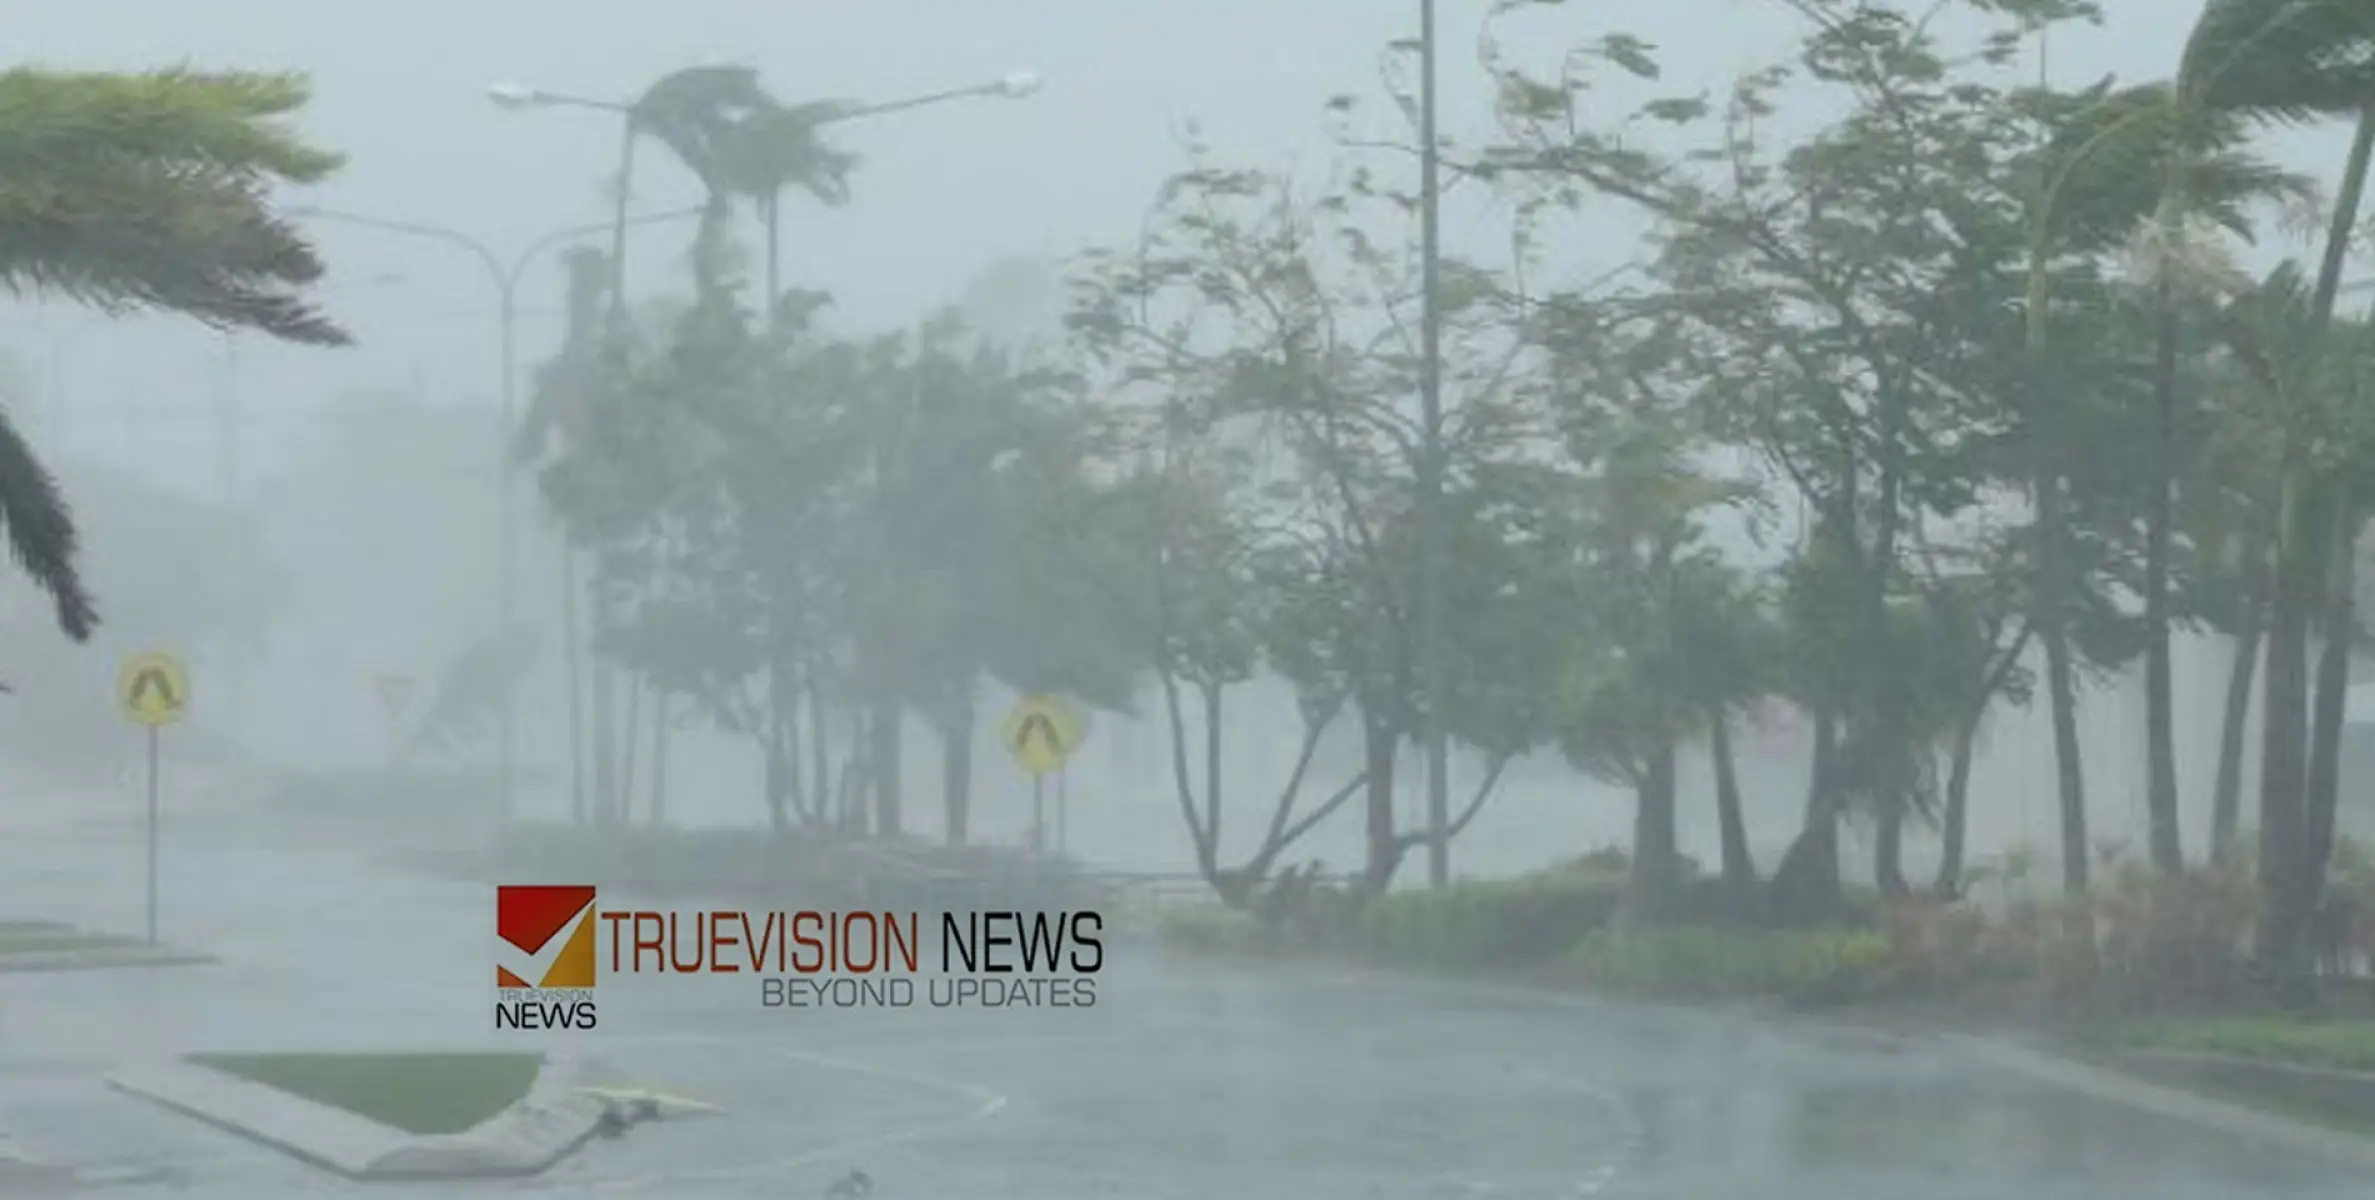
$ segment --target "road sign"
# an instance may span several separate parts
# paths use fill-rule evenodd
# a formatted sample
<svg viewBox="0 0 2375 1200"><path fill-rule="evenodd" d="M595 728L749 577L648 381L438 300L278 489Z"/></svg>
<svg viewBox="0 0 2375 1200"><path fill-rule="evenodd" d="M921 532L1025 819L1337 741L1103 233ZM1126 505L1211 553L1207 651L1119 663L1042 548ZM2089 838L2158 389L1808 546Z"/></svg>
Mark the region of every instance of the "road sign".
<svg viewBox="0 0 2375 1200"><path fill-rule="evenodd" d="M388 674L375 677L375 689L386 713L392 720L404 711L414 691L415 681L409 675Z"/></svg>
<svg viewBox="0 0 2375 1200"><path fill-rule="evenodd" d="M192 693L187 671L176 657L152 650L126 657L119 670L118 699L129 719L146 727L146 932L148 944L156 945L158 918L158 852L160 799L159 782L159 736L161 727L185 718Z"/></svg>
<svg viewBox="0 0 2375 1200"><path fill-rule="evenodd" d="M145 652L125 658L119 672L119 701L130 720L153 728L176 722L185 718L190 697L188 673L176 658L160 652Z"/></svg>
<svg viewBox="0 0 2375 1200"><path fill-rule="evenodd" d="M1078 748L1085 735L1085 723L1077 711L1053 695L1031 695L1021 699L1007 717L1002 730L1002 740L1023 769L1035 777L1045 776L1058 770Z"/></svg>

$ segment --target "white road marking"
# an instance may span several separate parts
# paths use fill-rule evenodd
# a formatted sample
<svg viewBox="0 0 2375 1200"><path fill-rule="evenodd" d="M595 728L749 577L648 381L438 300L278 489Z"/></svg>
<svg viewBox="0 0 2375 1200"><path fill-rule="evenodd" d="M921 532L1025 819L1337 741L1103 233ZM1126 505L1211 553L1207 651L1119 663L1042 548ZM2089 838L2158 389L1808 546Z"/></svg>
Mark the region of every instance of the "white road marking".
<svg viewBox="0 0 2375 1200"><path fill-rule="evenodd" d="M958 1095L974 1101L974 1106L964 1113L871 1136L823 1146L784 1159L740 1167L665 1172L636 1177L556 1183L549 1189L576 1192L627 1192L695 1182L719 1182L780 1175L830 1159L838 1161L855 1154L919 1141L994 1116L1006 1108L1010 1098L985 1087L847 1059L761 1044L753 1048L778 1057Z"/></svg>

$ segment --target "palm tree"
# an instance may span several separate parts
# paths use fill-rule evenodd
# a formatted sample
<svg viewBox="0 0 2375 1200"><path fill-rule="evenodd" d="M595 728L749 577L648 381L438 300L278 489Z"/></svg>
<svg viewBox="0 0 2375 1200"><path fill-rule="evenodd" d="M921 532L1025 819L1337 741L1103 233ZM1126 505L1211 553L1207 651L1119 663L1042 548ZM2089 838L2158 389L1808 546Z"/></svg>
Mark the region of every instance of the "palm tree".
<svg viewBox="0 0 2375 1200"><path fill-rule="evenodd" d="M2308 834L2333 807L2347 657L2348 599L2332 566L2360 523L2346 497L2333 446L2323 445L2305 422L2287 422L2275 567L2270 604L2261 771L2260 876L2270 895L2258 950L2287 978L2298 976L2307 920L2322 887L2325 849ZM2348 115L2356 123L2307 311L2305 335L2314 354L2324 355L2349 242L2375 154L2375 7L2362 0L2210 0L2189 38L2184 59L2209 108L2257 120L2300 122ZM2320 665L2314 731L2309 706L2308 636L2312 620L2318 616L2329 646Z"/></svg>
<svg viewBox="0 0 2375 1200"><path fill-rule="evenodd" d="M278 122L304 104L310 89L296 75L168 70L126 75L17 68L0 73L0 284L19 294L64 297L112 312L146 309L180 312L219 328L250 328L301 344L344 345L348 336L297 294L323 273L311 245L266 205L271 184L316 182L340 166L341 157L309 146ZM0 414L0 518L16 563L52 598L61 630L81 642L97 627L97 610L76 569L77 533L70 511L52 477L17 430Z"/></svg>
<svg viewBox="0 0 2375 1200"><path fill-rule="evenodd" d="M2151 484L2144 569L2147 728L2146 747L2149 848L2156 867L2173 872L2183 867L2174 747L2169 576L2179 455L2176 434L2183 420L2179 370L2188 329L2203 309L2249 284L2222 251L2221 234L2252 240L2248 209L2257 201L2307 200L2313 186L2305 178L2280 170L2240 148L2248 131L2237 115L2212 109L2204 102L2207 80L2182 72L2175 86L2155 89L2161 109L2139 129L2140 149L2159 159L2159 193L2152 214L2131 243L2131 265L2153 321ZM2188 61L2186 71L2209 72L2220 65Z"/></svg>

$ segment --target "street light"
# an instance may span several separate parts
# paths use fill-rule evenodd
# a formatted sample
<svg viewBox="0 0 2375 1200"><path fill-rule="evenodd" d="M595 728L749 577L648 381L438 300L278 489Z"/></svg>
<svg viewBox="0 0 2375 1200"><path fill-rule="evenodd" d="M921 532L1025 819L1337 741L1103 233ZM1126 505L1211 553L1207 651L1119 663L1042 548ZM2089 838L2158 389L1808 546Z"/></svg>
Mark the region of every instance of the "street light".
<svg viewBox="0 0 2375 1200"><path fill-rule="evenodd" d="M580 107L617 114L624 118L620 154L618 209L611 255L612 282L610 311L614 322L623 324L625 313L624 284L624 230L637 134L638 102L601 99L556 92L513 79L490 83L485 90L490 101L509 112L548 107ZM986 96L1020 99L1040 91L1044 79L1034 71L1016 70L989 82L880 103L851 102L825 111L816 122L821 125L915 108L957 99Z"/></svg>
<svg viewBox="0 0 2375 1200"><path fill-rule="evenodd" d="M605 341L606 350L623 346L627 323L625 275L625 233L639 127L639 102L602 100L553 92L521 82L503 81L488 86L487 95L496 105L510 111L559 106L588 108L616 114L621 118L617 205L611 246L608 320L613 336ZM1035 72L1015 71L989 82L880 103L852 102L833 103L815 110L814 123L818 126L916 108L958 99L986 96L1020 99L1039 91L1043 81ZM599 811L607 815L615 799L608 739L612 728L612 698L606 664L598 658L593 665L593 719L597 732L594 790ZM597 637L606 629L606 600L597 592L594 618ZM769 301L771 315L776 298L771 279Z"/></svg>
<svg viewBox="0 0 2375 1200"><path fill-rule="evenodd" d="M623 222L607 222L572 226L551 231L526 245L508 260L474 237L442 226L379 218L310 206L298 206L283 210L290 217L334 222L441 241L469 252L481 266L497 292L500 348L499 421L499 623L505 638L510 636L515 626L514 527L515 459L509 448L516 426L517 367L516 362L517 287L527 268L546 252L567 243L627 226L682 220L700 215L702 208L691 207L626 218ZM515 775L516 693L506 698L502 716L499 755L499 790L504 817L511 817ZM581 757L572 746L572 768Z"/></svg>
<svg viewBox="0 0 2375 1200"><path fill-rule="evenodd" d="M1440 210L1439 151L1437 129L1436 0L1421 0L1419 51L1422 60L1420 110L1422 220L1421 436L1419 475L1419 565L1416 600L1420 687L1427 716L1425 729L1428 868L1430 885L1441 888L1449 883L1448 747L1444 687L1442 576L1444 569L1442 503L1444 461L1441 395Z"/></svg>
<svg viewBox="0 0 2375 1200"><path fill-rule="evenodd" d="M515 111L538 107L555 106L585 107L620 112L631 111L632 104L555 93L516 81L499 81L488 85L486 92L489 98L500 107Z"/></svg>

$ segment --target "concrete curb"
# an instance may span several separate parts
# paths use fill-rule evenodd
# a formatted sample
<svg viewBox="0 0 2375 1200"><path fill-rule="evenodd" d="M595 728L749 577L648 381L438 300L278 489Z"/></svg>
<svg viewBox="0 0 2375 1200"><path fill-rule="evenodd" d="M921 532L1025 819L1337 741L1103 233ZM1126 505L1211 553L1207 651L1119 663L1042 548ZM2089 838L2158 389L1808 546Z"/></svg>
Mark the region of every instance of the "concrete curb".
<svg viewBox="0 0 2375 1200"><path fill-rule="evenodd" d="M137 1065L110 1075L110 1086L271 1147L316 1166L360 1182L525 1176L545 1171L592 1138L601 1129L607 1105L580 1092L585 1068L573 1059L548 1059L525 1098L472 1130L450 1135L415 1135L245 1079L178 1060Z"/></svg>
<svg viewBox="0 0 2375 1200"><path fill-rule="evenodd" d="M2041 1049L1995 1038L1950 1033L1945 1039L1982 1062L2093 1097L2217 1131L2319 1155L2366 1170L2375 1170L2375 1141L2113 1071Z"/></svg>
<svg viewBox="0 0 2375 1200"><path fill-rule="evenodd" d="M48 972L166 966L209 965L220 961L213 956L199 952L141 945L116 948L93 948L51 951L34 950L0 953L0 974L27 972Z"/></svg>
<svg viewBox="0 0 2375 1200"><path fill-rule="evenodd" d="M2109 1102L2235 1136L2312 1153L2375 1172L2375 1140L2139 1078L2002 1038L1949 1031L1914 1031L1868 1027L1827 1015L1795 1014L1743 1008L1701 1010L1516 983L1471 982L1379 968L1296 968L1311 979L1335 984L1371 986L1381 983L1417 990L1462 993L1484 999L1587 1011L1636 1006L1682 1011L1721 1012L1836 1034L1868 1037L1878 1043L1925 1043L1946 1045L1978 1061ZM2308 1068L2284 1068L2288 1073L2337 1074ZM2258 1069L2270 1064L2244 1059ZM2351 1074L2360 1080L2375 1080L2375 1076Z"/></svg>

